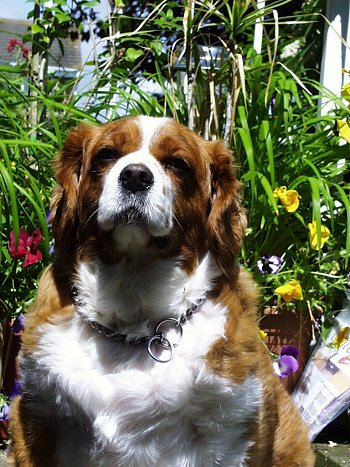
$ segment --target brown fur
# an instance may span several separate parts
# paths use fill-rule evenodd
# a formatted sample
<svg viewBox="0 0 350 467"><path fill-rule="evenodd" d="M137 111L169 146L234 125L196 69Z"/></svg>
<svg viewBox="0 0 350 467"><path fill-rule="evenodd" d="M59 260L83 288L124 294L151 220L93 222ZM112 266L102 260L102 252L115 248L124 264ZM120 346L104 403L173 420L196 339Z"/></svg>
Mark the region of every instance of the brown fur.
<svg viewBox="0 0 350 467"><path fill-rule="evenodd" d="M216 301L227 306L230 311L226 327L226 336L215 343L207 357L209 366L217 373L238 383L242 382L251 374L259 375L264 387L264 402L261 407L258 423L252 423L252 431L255 443L251 449L250 460L247 467L312 467L315 461L314 453L308 441L307 430L289 395L271 368L271 358L257 332L256 317L256 289L248 274L237 269L235 277L223 283L220 287L220 293Z"/></svg>
<svg viewBox="0 0 350 467"><path fill-rule="evenodd" d="M241 187L235 176L232 154L222 142L206 142L178 123L172 121L162 129L151 149L153 155L161 162L170 156L178 156L186 160L191 170L182 177L169 173L177 190L174 209L178 220L167 243L160 250L150 239L149 250L152 256L182 256L182 267L189 273L194 269L207 250L211 250L223 274L212 294L214 299L229 310L225 336L218 340L207 355L207 363L214 372L239 384L250 375L256 375L263 383L263 400L257 420L251 420L251 438L255 443L251 449L248 467L313 467L314 455L307 438L307 431L292 401L273 371L269 355L258 334L255 315L257 294L248 274L242 271L236 263L246 225L246 218L240 202ZM53 194L51 218L56 244L56 261L43 275L36 302L28 317L23 340L23 353L31 354L40 337L40 325L48 321L63 320L75 312L69 288L77 259L97 255L102 261L113 262L120 260L120 254L113 246L107 233L99 232L96 223L95 208L101 189L102 170L95 162L96 154L104 147L116 147L120 157L137 149L140 141L139 130L133 119L122 119L117 122L97 127L82 125L70 133L55 164L58 184ZM12 410L11 430L13 435L13 453L17 467L43 467L58 466L52 456L55 442L50 420L41 421L28 412L27 402L28 394L17 399Z"/></svg>

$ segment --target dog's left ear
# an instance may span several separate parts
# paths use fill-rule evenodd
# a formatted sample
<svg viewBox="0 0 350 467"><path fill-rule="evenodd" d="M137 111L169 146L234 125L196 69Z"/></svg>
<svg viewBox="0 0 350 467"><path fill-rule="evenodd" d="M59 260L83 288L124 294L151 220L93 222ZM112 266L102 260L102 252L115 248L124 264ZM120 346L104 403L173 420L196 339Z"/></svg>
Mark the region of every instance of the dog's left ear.
<svg viewBox="0 0 350 467"><path fill-rule="evenodd" d="M227 147L223 141L206 142L211 162L211 176L212 204L207 223L209 239L209 246L215 258L217 263L227 277L231 276L235 266L235 261L239 253L242 243L247 223L245 211L241 205L241 184L236 178L235 169L233 163L233 154Z"/></svg>
<svg viewBox="0 0 350 467"><path fill-rule="evenodd" d="M54 162L56 178L58 183L54 189L51 205L51 210L49 220L52 224L53 232L56 245L67 245L75 240L77 218L78 214L78 198L80 173L82 165L83 156L87 143L91 138L95 131L94 127L86 124L81 124L70 132L64 143L63 148Z"/></svg>

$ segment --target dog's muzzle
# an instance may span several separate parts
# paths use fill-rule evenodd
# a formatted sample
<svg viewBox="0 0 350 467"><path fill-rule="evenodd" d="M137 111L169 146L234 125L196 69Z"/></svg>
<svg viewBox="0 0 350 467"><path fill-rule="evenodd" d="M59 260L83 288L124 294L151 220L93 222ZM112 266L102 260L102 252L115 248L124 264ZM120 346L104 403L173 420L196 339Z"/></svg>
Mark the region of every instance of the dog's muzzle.
<svg viewBox="0 0 350 467"><path fill-rule="evenodd" d="M103 187L99 202L98 213L98 223L103 230L115 229L121 226L144 230L153 237L161 237L169 234L172 228L173 206L173 196L174 192L169 178L160 163L152 156L144 157L144 161L135 154L130 154L119 160L105 177L103 181Z"/></svg>

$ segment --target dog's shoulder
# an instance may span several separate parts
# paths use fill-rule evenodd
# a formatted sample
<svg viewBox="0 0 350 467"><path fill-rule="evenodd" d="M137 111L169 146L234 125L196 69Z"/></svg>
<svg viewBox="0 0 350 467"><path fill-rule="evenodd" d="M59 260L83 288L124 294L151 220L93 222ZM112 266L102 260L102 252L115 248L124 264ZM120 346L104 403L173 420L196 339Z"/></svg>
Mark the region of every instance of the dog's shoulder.
<svg viewBox="0 0 350 467"><path fill-rule="evenodd" d="M41 327L47 323L58 319L62 319L74 315L74 309L73 302L68 290L64 286L64 281L60 282L60 279L56 277L54 270L54 266L50 264L44 271L40 279L37 295L36 299L30 309L25 316L25 332L22 339L22 345L24 349L33 347L37 345Z"/></svg>

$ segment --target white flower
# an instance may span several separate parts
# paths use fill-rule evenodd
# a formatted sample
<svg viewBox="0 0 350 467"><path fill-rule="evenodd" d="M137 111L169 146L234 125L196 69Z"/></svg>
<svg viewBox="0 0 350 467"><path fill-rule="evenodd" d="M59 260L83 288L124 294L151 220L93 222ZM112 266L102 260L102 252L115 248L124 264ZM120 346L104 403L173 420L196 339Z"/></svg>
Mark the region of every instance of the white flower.
<svg viewBox="0 0 350 467"><path fill-rule="evenodd" d="M301 48L302 44L302 40L300 39L298 39L293 42L285 46L282 51L280 58L283 59L291 58L296 56Z"/></svg>

